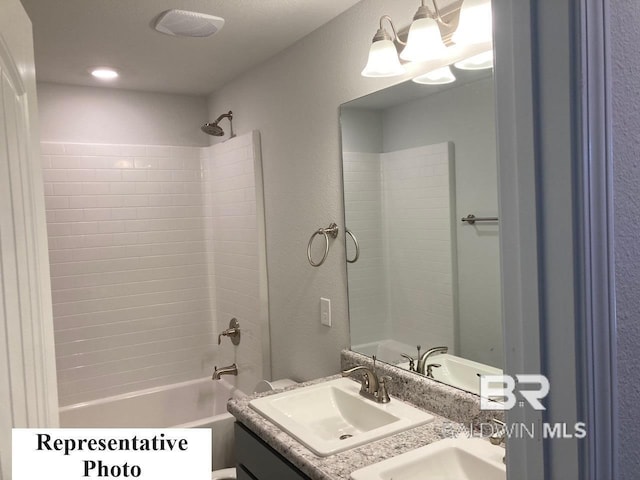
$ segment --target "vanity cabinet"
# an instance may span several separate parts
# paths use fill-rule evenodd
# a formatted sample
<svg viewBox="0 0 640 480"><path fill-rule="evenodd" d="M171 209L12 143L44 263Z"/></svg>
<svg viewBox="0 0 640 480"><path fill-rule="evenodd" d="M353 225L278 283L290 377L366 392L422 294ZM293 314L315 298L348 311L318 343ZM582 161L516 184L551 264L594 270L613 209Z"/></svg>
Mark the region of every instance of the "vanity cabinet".
<svg viewBox="0 0 640 480"><path fill-rule="evenodd" d="M238 480L312 480L300 471L281 455L269 446L256 435L243 425L237 422L235 424L235 447L236 453L237 475Z"/></svg>

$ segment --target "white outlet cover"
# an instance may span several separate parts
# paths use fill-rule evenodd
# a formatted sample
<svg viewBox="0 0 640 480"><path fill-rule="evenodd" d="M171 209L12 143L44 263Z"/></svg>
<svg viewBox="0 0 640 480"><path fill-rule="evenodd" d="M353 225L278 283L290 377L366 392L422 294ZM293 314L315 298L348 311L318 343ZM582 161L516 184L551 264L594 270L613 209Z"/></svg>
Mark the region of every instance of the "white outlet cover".
<svg viewBox="0 0 640 480"><path fill-rule="evenodd" d="M326 326L331 327L332 323L331 322L331 306L330 299L324 298L322 296L320 300L321 308L320 314L321 318L321 324Z"/></svg>

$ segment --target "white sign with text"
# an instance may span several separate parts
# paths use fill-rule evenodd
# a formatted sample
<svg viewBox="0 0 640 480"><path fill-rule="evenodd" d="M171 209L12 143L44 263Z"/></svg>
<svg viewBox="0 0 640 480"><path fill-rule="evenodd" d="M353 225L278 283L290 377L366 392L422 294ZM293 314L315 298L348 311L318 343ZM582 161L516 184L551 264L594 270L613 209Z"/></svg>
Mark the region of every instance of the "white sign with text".
<svg viewBox="0 0 640 480"><path fill-rule="evenodd" d="M116 479L171 480L181 479L198 480L210 480L212 451L210 429L13 429L12 456L13 461L12 472L13 480L33 480L38 478L52 480Z"/></svg>

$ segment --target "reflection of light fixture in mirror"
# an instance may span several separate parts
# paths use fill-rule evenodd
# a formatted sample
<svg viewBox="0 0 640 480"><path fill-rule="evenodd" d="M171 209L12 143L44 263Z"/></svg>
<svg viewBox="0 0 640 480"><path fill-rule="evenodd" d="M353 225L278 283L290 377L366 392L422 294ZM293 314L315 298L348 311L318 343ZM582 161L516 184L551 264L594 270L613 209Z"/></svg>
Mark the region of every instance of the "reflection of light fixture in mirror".
<svg viewBox="0 0 640 480"><path fill-rule="evenodd" d="M456 68L463 70L480 70L493 68L493 53L492 49L482 53L462 60L454 64Z"/></svg>
<svg viewBox="0 0 640 480"><path fill-rule="evenodd" d="M461 8L458 26L452 37L452 41L457 44L474 44L492 41L492 19L491 0L464 0Z"/></svg>
<svg viewBox="0 0 640 480"><path fill-rule="evenodd" d="M449 66L446 66L432 71L425 74L417 77L413 79L413 82L420 84L431 85L440 85L452 83L456 81L456 78L452 72Z"/></svg>
<svg viewBox="0 0 640 480"><path fill-rule="evenodd" d="M445 52L446 48L442 40L440 30L434 16L426 6L422 0L422 4L418 9L409 30L406 46L401 53L400 56L403 60L421 62L436 59L442 56Z"/></svg>
<svg viewBox="0 0 640 480"><path fill-rule="evenodd" d="M380 18L380 27L373 39L373 42L370 49L367 64L360 75L367 77L391 77L401 75L405 73L405 69L400 63L395 45L394 40L384 28L382 22L387 18L393 31L395 40L401 43L398 38L393 24L391 18L386 15Z"/></svg>

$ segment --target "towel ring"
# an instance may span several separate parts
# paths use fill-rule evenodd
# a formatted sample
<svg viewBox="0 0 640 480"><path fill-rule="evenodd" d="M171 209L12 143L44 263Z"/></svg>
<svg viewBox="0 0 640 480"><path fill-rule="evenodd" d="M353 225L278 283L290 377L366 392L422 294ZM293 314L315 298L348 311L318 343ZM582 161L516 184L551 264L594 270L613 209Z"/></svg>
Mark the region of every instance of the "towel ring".
<svg viewBox="0 0 640 480"><path fill-rule="evenodd" d="M358 241L356 237L349 229L345 229L347 235L349 235L352 239L355 245L356 250L355 257L351 260L350 261L347 257L347 262L350 263L354 263L358 261L360 254L360 249Z"/></svg>
<svg viewBox="0 0 640 480"><path fill-rule="evenodd" d="M318 267L322 265L325 261L328 255L329 251L329 236L335 239L337 237L339 230L337 224L333 223L327 228L320 228L312 234L309 241L307 251L307 257L310 264L314 267ZM323 256L319 263L315 263L312 258L311 251L312 245L314 240L317 235L324 235L325 241L325 251Z"/></svg>

